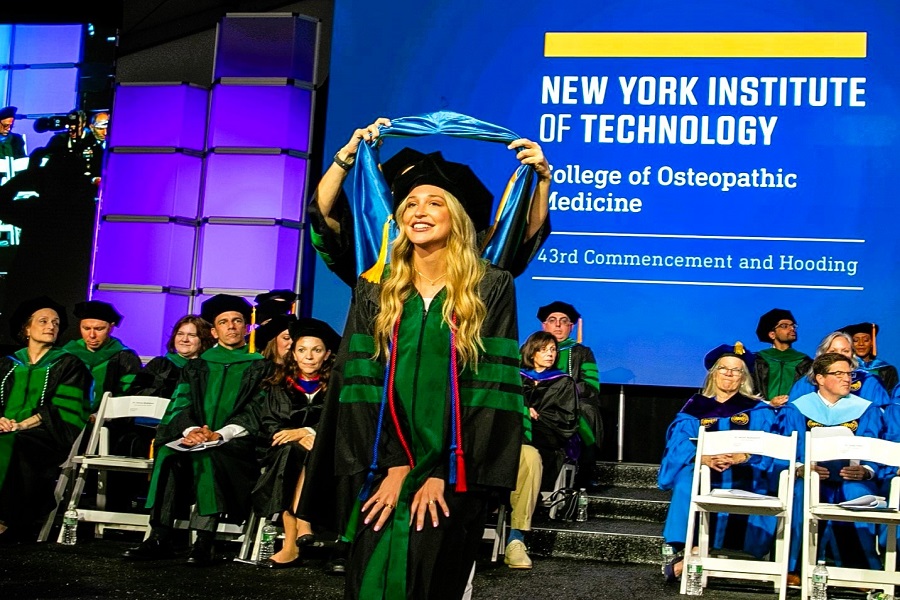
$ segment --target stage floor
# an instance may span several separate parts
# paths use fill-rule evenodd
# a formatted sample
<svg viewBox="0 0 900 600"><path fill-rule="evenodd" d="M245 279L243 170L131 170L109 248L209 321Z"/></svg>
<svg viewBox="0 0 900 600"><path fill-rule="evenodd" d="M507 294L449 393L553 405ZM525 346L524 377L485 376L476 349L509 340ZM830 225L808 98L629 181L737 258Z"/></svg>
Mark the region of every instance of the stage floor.
<svg viewBox="0 0 900 600"><path fill-rule="evenodd" d="M89 540L74 547L46 544L0 545L0 595L4 600L89 599L230 599L283 600L291 598L337 600L343 597L343 579L322 573L322 558L311 558L301 567L276 571L260 569L250 565L228 562L202 569L188 567L179 559L138 563L119 559L121 552L134 543L126 540ZM474 599L512 600L538 597L544 600L655 598L679 598L677 587L664 585L656 565L621 565L571 559L534 557L534 569L529 571L513 570L500 563L481 563L475 579ZM706 590L704 598L716 600L761 600L776 597L764 589L717 585ZM788 597L799 598L799 591L792 591Z"/></svg>

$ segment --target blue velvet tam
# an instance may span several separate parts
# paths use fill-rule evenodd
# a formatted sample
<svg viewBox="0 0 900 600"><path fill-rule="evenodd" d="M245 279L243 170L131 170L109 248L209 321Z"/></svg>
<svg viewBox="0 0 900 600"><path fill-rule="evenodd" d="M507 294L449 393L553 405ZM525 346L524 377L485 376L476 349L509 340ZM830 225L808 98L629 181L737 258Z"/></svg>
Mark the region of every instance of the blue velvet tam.
<svg viewBox="0 0 900 600"><path fill-rule="evenodd" d="M752 372L755 359L755 354L751 352L739 341L732 345L724 344L710 350L704 357L704 366L708 371L722 356L733 356L741 359L746 365L749 372Z"/></svg>

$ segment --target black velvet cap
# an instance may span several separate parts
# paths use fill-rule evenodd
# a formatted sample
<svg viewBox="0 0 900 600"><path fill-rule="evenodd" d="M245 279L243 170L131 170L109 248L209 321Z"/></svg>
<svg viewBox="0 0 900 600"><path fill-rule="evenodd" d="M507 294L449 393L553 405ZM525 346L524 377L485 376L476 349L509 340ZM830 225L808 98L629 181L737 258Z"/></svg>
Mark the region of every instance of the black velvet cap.
<svg viewBox="0 0 900 600"><path fill-rule="evenodd" d="M424 154L405 147L382 165L382 171L393 195L395 208L403 201L414 188L420 185L434 185L447 191L457 198L473 222L476 231L483 231L489 227L493 204L493 196L468 165L445 160L440 152Z"/></svg>
<svg viewBox="0 0 900 600"><path fill-rule="evenodd" d="M749 372L753 372L755 358L755 354L746 349L747 348L739 341L733 345L723 344L709 351L704 358L704 366L708 371L722 356L734 356L742 360L747 367Z"/></svg>
<svg viewBox="0 0 900 600"><path fill-rule="evenodd" d="M537 316L538 320L543 323L551 314L557 312L565 314L573 323L577 322L581 315L572 305L561 301L555 301L547 305L543 306L538 309Z"/></svg>
<svg viewBox="0 0 900 600"><path fill-rule="evenodd" d="M789 310L777 308L774 308L760 317L756 331L759 341L764 342L772 342L767 334L773 330L779 321L786 319L796 323L795 318Z"/></svg>
<svg viewBox="0 0 900 600"><path fill-rule="evenodd" d="M226 294L218 294L206 300L201 305L201 317L210 324L214 324L217 317L223 313L228 312L239 312L244 318L249 325L252 310L252 306L243 297Z"/></svg>
<svg viewBox="0 0 900 600"><path fill-rule="evenodd" d="M283 332L289 329L292 323L298 319L293 315L281 314L272 317L265 323L259 326L255 330L255 346L261 350L265 348L271 340L276 338Z"/></svg>
<svg viewBox="0 0 900 600"><path fill-rule="evenodd" d="M105 302L92 300L93 301L80 302L75 305L73 312L77 320L90 319L95 319L107 322L116 325L120 324L124 317L110 304Z"/></svg>
<svg viewBox="0 0 900 600"><path fill-rule="evenodd" d="M60 320L59 333L65 330L68 325L68 320L66 310L63 306L46 296L35 297L24 301L14 310L9 319L9 323L10 333L12 338L18 340L22 328L32 315L39 310L46 308L56 311Z"/></svg>
<svg viewBox="0 0 900 600"><path fill-rule="evenodd" d="M266 322L276 316L290 314L294 307L294 303L298 298L298 294L289 289L280 289L258 294L255 298L256 305L255 310L255 322L261 324Z"/></svg>
<svg viewBox="0 0 900 600"><path fill-rule="evenodd" d="M298 299L298 294L288 289L278 289L258 294L254 299L257 305L272 301L284 302L289 304L292 303Z"/></svg>
<svg viewBox="0 0 900 600"><path fill-rule="evenodd" d="M7 106L0 109L0 120L4 120L10 118L17 118L17 107L13 106Z"/></svg>
<svg viewBox="0 0 900 600"><path fill-rule="evenodd" d="M301 337L315 337L321 339L325 345L327 349L333 352L337 352L342 337L327 323L318 319L312 318L300 318L291 324L290 329L290 336L295 340Z"/></svg>
<svg viewBox="0 0 900 600"><path fill-rule="evenodd" d="M841 328L840 331L846 333L852 337L853 335L863 333L868 334L874 338L880 330L879 325L869 322L856 323L858 324L847 325Z"/></svg>

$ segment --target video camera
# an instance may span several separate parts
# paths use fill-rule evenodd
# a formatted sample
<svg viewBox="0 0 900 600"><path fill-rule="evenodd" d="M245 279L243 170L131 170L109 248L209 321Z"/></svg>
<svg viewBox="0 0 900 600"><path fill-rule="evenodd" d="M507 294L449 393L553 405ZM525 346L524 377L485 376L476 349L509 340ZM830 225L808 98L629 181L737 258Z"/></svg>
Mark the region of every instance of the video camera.
<svg viewBox="0 0 900 600"><path fill-rule="evenodd" d="M62 115L53 115L49 117L43 117L39 118L34 121L34 130L38 133L43 133L49 131L62 131L72 127L77 127L80 121L84 126L85 118L83 111L73 110L66 114Z"/></svg>

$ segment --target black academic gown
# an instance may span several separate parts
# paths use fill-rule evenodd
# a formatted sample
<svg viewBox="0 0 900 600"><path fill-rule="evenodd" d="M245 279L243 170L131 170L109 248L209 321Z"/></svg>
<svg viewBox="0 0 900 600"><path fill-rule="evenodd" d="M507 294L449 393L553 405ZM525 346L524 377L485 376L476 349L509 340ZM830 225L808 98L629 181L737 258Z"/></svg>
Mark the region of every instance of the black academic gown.
<svg viewBox="0 0 900 600"><path fill-rule="evenodd" d="M78 359L58 349L52 349L34 365L29 364L26 350L22 349L13 355L0 359L0 415L20 421L36 414L41 415L41 424L36 427L16 432L0 434L0 520L12 528L21 527L27 530L36 520L53 508L53 488L60 471L60 466L66 459L76 438L83 428L89 414L90 373Z"/></svg>
<svg viewBox="0 0 900 600"><path fill-rule="evenodd" d="M543 465L542 489L551 491L566 456L565 448L578 429L579 405L575 382L571 377L556 369L552 369L539 373L532 371L522 371L523 392L526 407L534 409L539 415L538 419L531 419L532 438L531 442L540 452Z"/></svg>
<svg viewBox="0 0 900 600"><path fill-rule="evenodd" d="M166 525L172 520L180 498L192 496L196 499L198 514L205 517L226 514L235 519L241 519L249 515L251 491L260 475L255 453L258 431L258 403L260 386L271 370L271 363L255 353L249 354L246 347L228 351L216 345L197 359L186 362L172 401L158 428L154 444L157 454L146 506L151 509L151 523ZM248 434L207 450L191 452L181 452L165 447L167 443L182 439L185 429L205 425L214 431L231 424L243 427Z"/></svg>
<svg viewBox="0 0 900 600"><path fill-rule="evenodd" d="M172 398L181 375L182 368L189 360L175 353L168 353L163 356L153 357L136 376L130 392L137 395Z"/></svg>
<svg viewBox="0 0 900 600"><path fill-rule="evenodd" d="M445 493L452 517L440 520L440 527L418 532L409 531L408 518L392 518L381 532L373 532L372 524L352 523L358 509L349 510L350 523L337 529L354 542L347 578L347 597L357 597L363 589L406 589L406 597L460 597L484 531L487 491L514 490L523 433L523 405L519 372L514 287L509 273L489 266L479 291L489 310L481 331L487 352L480 358L478 375L465 368L460 375L462 435L468 492L458 494L451 483L450 432L450 401L443 390L429 389L432 398L441 398L439 422L427 422L418 412L410 424L409 403L414 399L400 394L395 407L404 439L415 448L417 466L407 478L396 513L408 515L412 495L428 476L446 478ZM298 515L314 524L326 520L359 494L373 461L372 444L376 434L385 363L372 360L372 330L381 286L360 280L356 287L347 322L331 376L326 403L306 477ZM438 367L446 333L439 325L442 294L438 294L424 319L421 299L417 294L407 302L401 332L397 378L411 381L418 372L420 389L425 378L447 385L446 363ZM410 464L395 424L385 415L372 491L376 488L389 467ZM392 566L400 560L399 572L387 566L384 581L374 574L372 563L385 560ZM424 443L423 428L444 438L435 448ZM387 547L377 544L387 530L391 532L388 544L394 548L387 559ZM422 334L424 351L418 351L415 341Z"/></svg>
<svg viewBox="0 0 900 600"><path fill-rule="evenodd" d="M307 427L314 428L318 425L325 393L318 391L310 395L293 387L267 385L264 389L265 398L260 407L260 422L261 464L263 471L252 492L253 507L257 514L269 516L286 511L294 512L293 502L296 486L308 456L308 451L298 442L271 446L272 437L277 431Z"/></svg>

